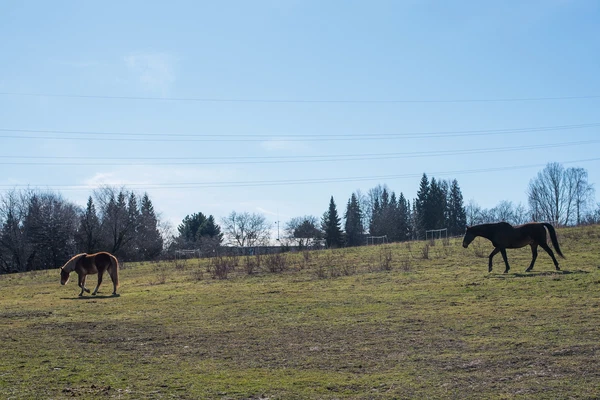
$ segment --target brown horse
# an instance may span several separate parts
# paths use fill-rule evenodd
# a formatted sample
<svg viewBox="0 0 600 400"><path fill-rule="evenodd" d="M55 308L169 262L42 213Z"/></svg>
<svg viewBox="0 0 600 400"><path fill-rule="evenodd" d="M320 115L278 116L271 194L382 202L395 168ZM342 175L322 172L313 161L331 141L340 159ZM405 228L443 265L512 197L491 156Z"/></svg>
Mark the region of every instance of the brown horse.
<svg viewBox="0 0 600 400"><path fill-rule="evenodd" d="M78 274L79 286L81 289L79 296L83 296L84 291L90 294L90 290L85 287L86 276L89 274L98 274L98 283L92 295L96 295L101 284L104 272L107 271L112 279L114 289L112 294L117 297L118 277L119 265L117 259L112 254L105 252L101 252L93 254L82 253L71 258L61 269L61 285L65 285L69 279L69 274L74 271Z"/></svg>
<svg viewBox="0 0 600 400"><path fill-rule="evenodd" d="M499 251L502 255L506 266L504 273L508 272L510 268L507 259L506 248L520 248L530 244L532 252L532 261L526 272L531 271L537 258L537 247L540 246L550 255L554 263L556 270L561 270L552 250L547 244L546 229L548 230L554 248L559 255L564 258L559 246L554 227L548 223L530 223L514 227L508 223L504 222L483 224L467 227L463 241L463 247L467 248L470 243L478 236L486 238L490 240L495 248L489 256L489 272L492 272L492 259Z"/></svg>

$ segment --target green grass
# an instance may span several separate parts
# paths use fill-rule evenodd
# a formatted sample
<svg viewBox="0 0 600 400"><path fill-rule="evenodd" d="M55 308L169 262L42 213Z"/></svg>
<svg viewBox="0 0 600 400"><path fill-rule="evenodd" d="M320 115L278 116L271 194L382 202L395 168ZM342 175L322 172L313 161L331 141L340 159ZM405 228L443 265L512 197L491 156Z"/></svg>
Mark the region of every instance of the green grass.
<svg viewBox="0 0 600 400"><path fill-rule="evenodd" d="M170 263L127 265L121 272L121 297L108 297L113 287L106 279L98 297L77 298L79 290L73 282L61 288L58 270L0 276L0 398L31 399L93 398L274 399L513 398L598 398L600 394L600 337L597 324L600 320L600 226L558 230L565 261L560 259L562 271L556 272L549 257L541 250L533 272L524 272L530 261L530 249L508 250L511 272L505 275L501 255L495 256L494 273L487 273L487 257L492 245L479 237L468 250L461 247L459 238L444 246L441 241L429 248L428 260L423 257L424 242L287 255L284 272L245 274L243 257L227 280L213 279L207 269L208 261L190 261L181 269ZM87 284L93 288L95 281L93 275Z"/></svg>

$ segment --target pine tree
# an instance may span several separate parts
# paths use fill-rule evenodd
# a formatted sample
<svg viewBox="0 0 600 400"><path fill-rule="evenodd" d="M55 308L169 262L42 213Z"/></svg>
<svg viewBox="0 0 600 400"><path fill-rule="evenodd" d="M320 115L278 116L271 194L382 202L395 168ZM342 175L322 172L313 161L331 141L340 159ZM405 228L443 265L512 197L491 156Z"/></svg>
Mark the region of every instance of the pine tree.
<svg viewBox="0 0 600 400"><path fill-rule="evenodd" d="M223 241L223 234L219 225L215 221L214 217L211 215L209 215L208 219L207 219L201 234L201 236L207 236L212 239L216 240L219 244Z"/></svg>
<svg viewBox="0 0 600 400"><path fill-rule="evenodd" d="M448 231L449 235L459 235L463 233L467 223L466 209L463 203L463 197L457 180L455 178L451 184L448 199Z"/></svg>
<svg viewBox="0 0 600 400"><path fill-rule="evenodd" d="M341 220L338 215L337 209L332 195L330 202L328 211L324 213L322 221L323 230L325 235L325 239L326 243L329 248L335 248L343 246L343 233L341 229Z"/></svg>
<svg viewBox="0 0 600 400"><path fill-rule="evenodd" d="M371 217L369 225L369 231L370 235L375 236L379 235L380 228L379 224L381 212L382 211L379 198L375 197L373 201L373 206L371 212Z"/></svg>
<svg viewBox="0 0 600 400"><path fill-rule="evenodd" d="M398 241L405 241L410 238L410 206L408 202L401 191L398 201L397 212L398 216L397 220L398 228Z"/></svg>
<svg viewBox="0 0 600 400"><path fill-rule="evenodd" d="M180 237L184 243L192 244L196 242L202 235L204 227L208 221L206 217L203 213L199 212L187 216L183 219L182 223L178 226L178 230Z"/></svg>
<svg viewBox="0 0 600 400"><path fill-rule="evenodd" d="M347 204L347 209L345 215L345 221L346 243L347 246L357 246L362 244L363 238L364 228L362 224L362 212L356 195L353 193Z"/></svg>
<svg viewBox="0 0 600 400"><path fill-rule="evenodd" d="M76 238L76 241L79 251L89 253L94 253L99 251L100 231L100 221L97 214L95 205L91 196L90 195L84 213L81 215L79 227Z"/></svg>
<svg viewBox="0 0 600 400"><path fill-rule="evenodd" d="M144 194L141 200L140 213L140 222L138 226L138 244L140 257L144 260L150 260L159 256L162 251L164 242L158 226L160 225L152 203L147 193Z"/></svg>
<svg viewBox="0 0 600 400"><path fill-rule="evenodd" d="M116 255L121 256L121 250L127 243L133 239L133 235L129 235L129 221L127 207L126 195L121 189L115 200L114 190L107 188L107 194L108 200L103 210L101 223L105 231L103 242L101 247Z"/></svg>
<svg viewBox="0 0 600 400"><path fill-rule="evenodd" d="M421 179L419 189L417 193L417 197L413 204L415 211L415 222L414 220L417 238L425 238L425 232L428 228L429 224L428 215L428 202L430 190L430 187L427 175L424 173Z"/></svg>
<svg viewBox="0 0 600 400"><path fill-rule="evenodd" d="M126 224L128 232L128 235L130 239L125 242L121 250L121 253L125 259L136 261L140 260L142 256L140 252L141 247L139 231L141 222L140 210L138 208L138 199L133 191L129 193L127 204L127 220Z"/></svg>
<svg viewBox="0 0 600 400"><path fill-rule="evenodd" d="M203 213L199 212L194 214L186 216L178 227L179 235L175 242L176 246L180 248L199 248L203 253L212 254L216 251L217 247L221 245L224 236L219 225L215 221L214 217L211 215L207 218Z"/></svg>
<svg viewBox="0 0 600 400"><path fill-rule="evenodd" d="M391 242L395 242L400 240L399 218L398 205L395 192L392 191L389 202L389 204L384 214L385 216L385 234Z"/></svg>
<svg viewBox="0 0 600 400"><path fill-rule="evenodd" d="M446 226L446 186L443 181L438 181L434 178L432 178L430 184L428 197L426 203L425 229L427 230L440 229Z"/></svg>

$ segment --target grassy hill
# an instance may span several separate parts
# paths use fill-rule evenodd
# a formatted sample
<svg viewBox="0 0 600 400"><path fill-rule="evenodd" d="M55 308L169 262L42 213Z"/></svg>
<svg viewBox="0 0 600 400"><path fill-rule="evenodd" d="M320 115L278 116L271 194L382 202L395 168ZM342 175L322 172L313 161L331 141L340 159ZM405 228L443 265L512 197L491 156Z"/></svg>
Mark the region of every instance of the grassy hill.
<svg viewBox="0 0 600 400"><path fill-rule="evenodd" d="M270 257L134 264L122 266L120 297L110 297L112 286L107 276L98 297L77 298L76 274L67 286L60 287L58 270L0 276L0 398L34 399L89 398L275 399L510 398L600 398L600 248L600 226L558 229L559 240L566 259L559 259L563 271L556 272L548 255L541 250L533 272L525 273L531 257L529 248L507 251L512 270L505 276L501 255L496 255L494 272L487 273L487 255L492 249L490 242L478 237L468 250L462 248L460 238L427 246L425 241ZM90 276L87 287L95 287L95 276ZM223 279L227 267L236 267Z"/></svg>

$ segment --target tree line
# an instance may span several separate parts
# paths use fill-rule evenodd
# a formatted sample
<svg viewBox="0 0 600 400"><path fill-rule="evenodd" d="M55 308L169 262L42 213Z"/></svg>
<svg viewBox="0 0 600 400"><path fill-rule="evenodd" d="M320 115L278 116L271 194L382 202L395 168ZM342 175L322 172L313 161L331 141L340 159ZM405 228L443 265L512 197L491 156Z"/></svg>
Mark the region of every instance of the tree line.
<svg viewBox="0 0 600 400"><path fill-rule="evenodd" d="M426 230L447 229L449 235L457 235L462 233L466 225L466 213L460 188L457 180L447 181L437 180L433 176L430 181L427 175L423 174L417 196L411 203L401 191L398 196L385 185L378 185L364 194L359 191L353 193L347 203L343 218L344 226L333 197L330 198L329 207L321 219L320 231L327 247L357 246L365 244L367 236L385 237L387 241L394 242L425 238ZM293 222L300 222L304 226L314 223L315 219L291 220L287 232L297 239L297 229L293 226ZM315 223L312 231L319 230Z"/></svg>
<svg viewBox="0 0 600 400"><path fill-rule="evenodd" d="M84 252L108 251L127 261L136 261L156 258L162 253L164 241L159 225L159 220L147 192L140 196L129 190L106 187L96 191L88 199L86 207L83 209L64 199L60 194L32 190L20 191L11 191L0 197L0 273L6 273L55 268L60 266L73 255Z"/></svg>
<svg viewBox="0 0 600 400"><path fill-rule="evenodd" d="M319 217L307 215L290 218L275 241L272 237L273 225L260 213L232 212L218 222L214 216L196 212L185 217L174 232L159 218L147 193L139 195L124 188L105 187L94 191L84 209L64 199L60 194L34 190L10 191L0 196L0 273L18 272L59 267L74 254L85 252L109 251L124 261L150 260L166 256L183 249L199 249L203 255L215 255L222 246L248 247L271 245L308 247L316 245L331 247L357 246L366 244L366 236L386 237L389 242L425 239L426 231L445 228L450 236L463 234L466 225L502 221L517 224L533 221L544 221L559 225L567 225L600 223L600 205L594 203L594 188L588 181L587 171L582 168L565 168L559 163L550 163L531 180L527 189L528 207L503 200L491 209L480 208L472 199L465 206L458 180L442 180L422 174L417 194L411 201L402 191L398 194L385 185L377 185L364 193L359 190L351 194L341 214L332 196L325 212Z"/></svg>

